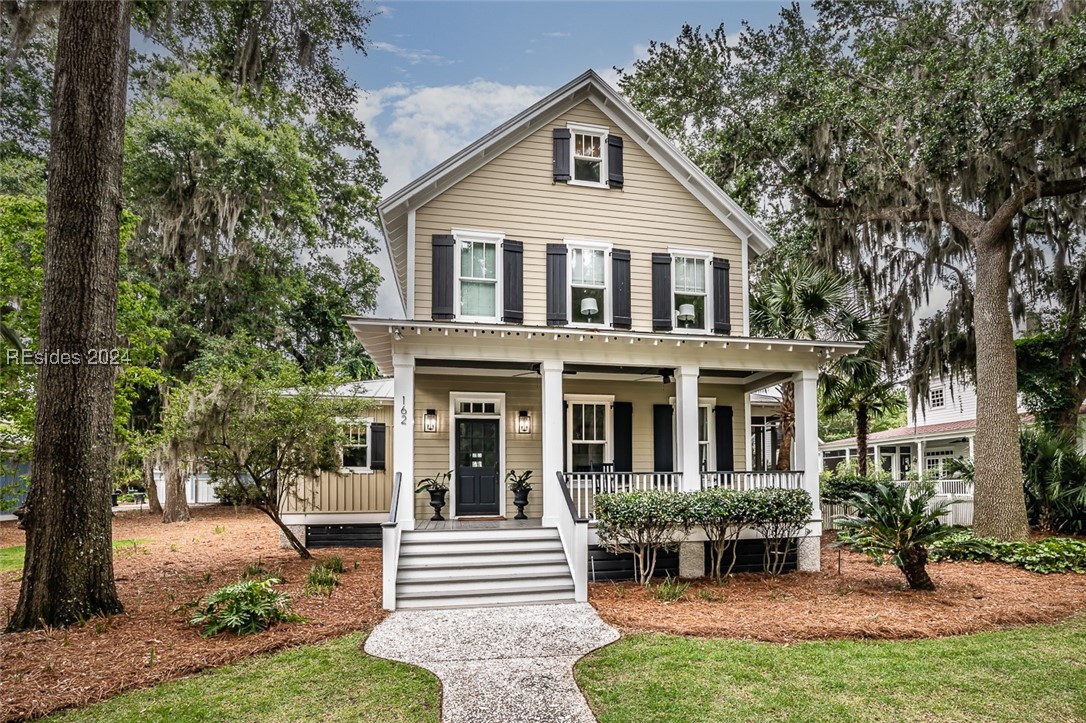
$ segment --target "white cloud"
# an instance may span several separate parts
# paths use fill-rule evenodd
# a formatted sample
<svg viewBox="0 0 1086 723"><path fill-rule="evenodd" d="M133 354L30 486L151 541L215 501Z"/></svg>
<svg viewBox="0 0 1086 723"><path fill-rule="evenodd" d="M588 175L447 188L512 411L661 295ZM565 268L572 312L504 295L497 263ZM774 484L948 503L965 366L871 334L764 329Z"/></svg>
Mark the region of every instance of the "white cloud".
<svg viewBox="0 0 1086 723"><path fill-rule="evenodd" d="M525 85L508 85L480 79L463 84L428 87L391 86L367 93L357 104L354 114L368 126L368 135L380 152L382 169L388 180L383 195L389 195L545 95L549 88Z"/></svg>
<svg viewBox="0 0 1086 723"><path fill-rule="evenodd" d="M567 32L545 32L541 35L545 37L560 38L571 37L571 33Z"/></svg>
<svg viewBox="0 0 1086 723"><path fill-rule="evenodd" d="M409 49L390 43L382 41L377 41L370 44L370 48L390 53L407 61L412 65L417 65L423 63L435 65L448 65L458 62L435 53L427 49Z"/></svg>
<svg viewBox="0 0 1086 723"><path fill-rule="evenodd" d="M630 60L621 66L624 71L629 72L637 60L643 60L648 58L648 46L641 44L635 44L632 49L632 56ZM595 69L597 73L617 91L619 90L619 74L613 67Z"/></svg>

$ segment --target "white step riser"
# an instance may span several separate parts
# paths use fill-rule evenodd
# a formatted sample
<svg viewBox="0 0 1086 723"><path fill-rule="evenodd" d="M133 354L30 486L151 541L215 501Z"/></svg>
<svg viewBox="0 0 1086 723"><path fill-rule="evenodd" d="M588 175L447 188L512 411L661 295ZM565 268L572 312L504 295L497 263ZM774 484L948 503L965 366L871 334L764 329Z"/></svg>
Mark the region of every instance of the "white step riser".
<svg viewBox="0 0 1086 723"><path fill-rule="evenodd" d="M454 542L469 541L504 542L510 540L561 540L555 529L537 529L483 530L409 531L404 531L401 538L403 542Z"/></svg>
<svg viewBox="0 0 1086 723"><path fill-rule="evenodd" d="M563 562L554 564L533 565L529 567L501 565L481 567L455 568L401 569L397 576L398 584L417 582L452 582L470 580L487 580L511 577L515 578L563 576L568 579L570 575L567 564Z"/></svg>
<svg viewBox="0 0 1086 723"><path fill-rule="evenodd" d="M572 590L567 593L563 592L547 593L523 593L486 596L466 596L435 599L402 599L397 601L397 607L401 609L436 609L466 607L499 606L538 604L570 603L574 602L574 596Z"/></svg>
<svg viewBox="0 0 1086 723"><path fill-rule="evenodd" d="M503 566L513 564L522 566L559 564L565 567L567 563L564 553L560 549L556 551L540 552L524 552L511 555L501 552L482 554L460 555L450 554L405 556L401 554L399 570L431 569L449 569Z"/></svg>
<svg viewBox="0 0 1086 723"><path fill-rule="evenodd" d="M458 582L419 582L397 583L397 597L402 598L416 598L420 597L439 598L463 595L485 595L531 591L568 590L572 595L573 585L572 578L568 574L552 577L518 577L480 581Z"/></svg>
<svg viewBox="0 0 1086 723"><path fill-rule="evenodd" d="M483 542L416 543L412 542L402 543L400 549L400 557L406 557L421 555L461 554L484 553L545 552L562 549L560 542L544 541L508 541L503 543Z"/></svg>

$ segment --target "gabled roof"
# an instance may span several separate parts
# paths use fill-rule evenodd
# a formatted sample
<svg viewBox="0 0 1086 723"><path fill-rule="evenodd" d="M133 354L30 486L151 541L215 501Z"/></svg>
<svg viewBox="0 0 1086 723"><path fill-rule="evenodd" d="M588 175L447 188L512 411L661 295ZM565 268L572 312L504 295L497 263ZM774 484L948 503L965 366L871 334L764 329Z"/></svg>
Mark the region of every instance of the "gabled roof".
<svg viewBox="0 0 1086 723"><path fill-rule="evenodd" d="M378 205L382 226L402 301L409 308L406 297L408 262L408 212L425 204L540 128L585 100L591 100L633 141L637 143L756 254L764 254L775 244L763 227L748 214L593 70L589 70L504 123L392 195Z"/></svg>

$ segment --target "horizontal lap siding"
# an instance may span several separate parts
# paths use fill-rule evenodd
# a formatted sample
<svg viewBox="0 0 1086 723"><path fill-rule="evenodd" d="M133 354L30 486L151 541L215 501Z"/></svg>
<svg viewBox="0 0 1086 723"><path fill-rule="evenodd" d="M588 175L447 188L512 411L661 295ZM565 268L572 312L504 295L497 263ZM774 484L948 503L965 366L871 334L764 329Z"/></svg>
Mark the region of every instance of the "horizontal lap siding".
<svg viewBox="0 0 1086 723"><path fill-rule="evenodd" d="M435 409L438 415L438 432L426 433L416 424L415 437L415 480L432 476L450 469L450 434L452 429L449 405L451 392L505 393L505 410L502 422L505 432L505 469L502 473L503 485L505 473L510 469L534 471L533 484L525 514L533 518L542 517L542 469L541 384L538 376L488 379L458 376L436 376L417 374L415 378L415 419L421 419L427 409ZM415 495L417 519L429 519L433 513L427 492ZM518 410L528 410L532 420L531 434L517 434L515 427ZM516 513L512 493L506 490L505 517L512 518ZM451 494L442 515L448 518L451 514Z"/></svg>
<svg viewBox="0 0 1086 723"><path fill-rule="evenodd" d="M734 330L742 330L744 294L740 240L630 138L624 140L624 189L599 189L551 182L552 146L551 129L571 121L611 127L611 133L624 134L588 101L548 124L418 210L416 217L416 318L429 318L431 302L431 236L458 227L504 232L508 238L524 242L524 308L526 325L546 325L546 243L560 242L566 237L582 237L613 241L614 247L631 250L632 325L634 330L651 331L651 253L672 246L708 249L732 261L731 320Z"/></svg>
<svg viewBox="0 0 1086 723"><path fill-rule="evenodd" d="M299 485L298 494L286 497L282 503L283 513L376 513L389 512L393 479L392 439L390 432L386 439L386 469L367 473L356 473L322 472L316 480L309 480ZM391 433L391 408L386 405L364 412L364 416L386 424Z"/></svg>

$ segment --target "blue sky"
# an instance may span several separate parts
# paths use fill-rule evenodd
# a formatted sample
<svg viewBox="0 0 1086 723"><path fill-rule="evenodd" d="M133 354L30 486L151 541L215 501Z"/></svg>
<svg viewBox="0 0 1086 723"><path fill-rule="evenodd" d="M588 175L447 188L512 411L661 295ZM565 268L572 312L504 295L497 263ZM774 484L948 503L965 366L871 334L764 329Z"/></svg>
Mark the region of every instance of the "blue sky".
<svg viewBox="0 0 1086 723"><path fill-rule="evenodd" d="M684 22L710 29L723 22L729 34L738 34L743 19L762 27L774 21L780 2L460 2L404 2L381 2L369 31L369 55L346 57L350 75L366 92L357 112L367 123L389 181L384 190L388 195L543 96L591 67L610 80L616 79L613 66L628 67L645 52L650 40L673 41Z"/></svg>
<svg viewBox="0 0 1086 723"><path fill-rule="evenodd" d="M382 193L387 196L558 87L591 68L613 83L618 78L612 67L629 68L637 57L643 57L651 40L672 42L685 22L710 31L723 22L729 35L739 35L743 20L762 28L777 18L780 2L513 2L507 1L471 2L447 0L443 2L401 1L369 6L377 12L368 33L368 54L344 57L351 77L365 90L355 112L367 124L369 137L379 150L383 173L389 179ZM373 257L386 279L378 294L377 315L392 317L401 315L386 253Z"/></svg>

